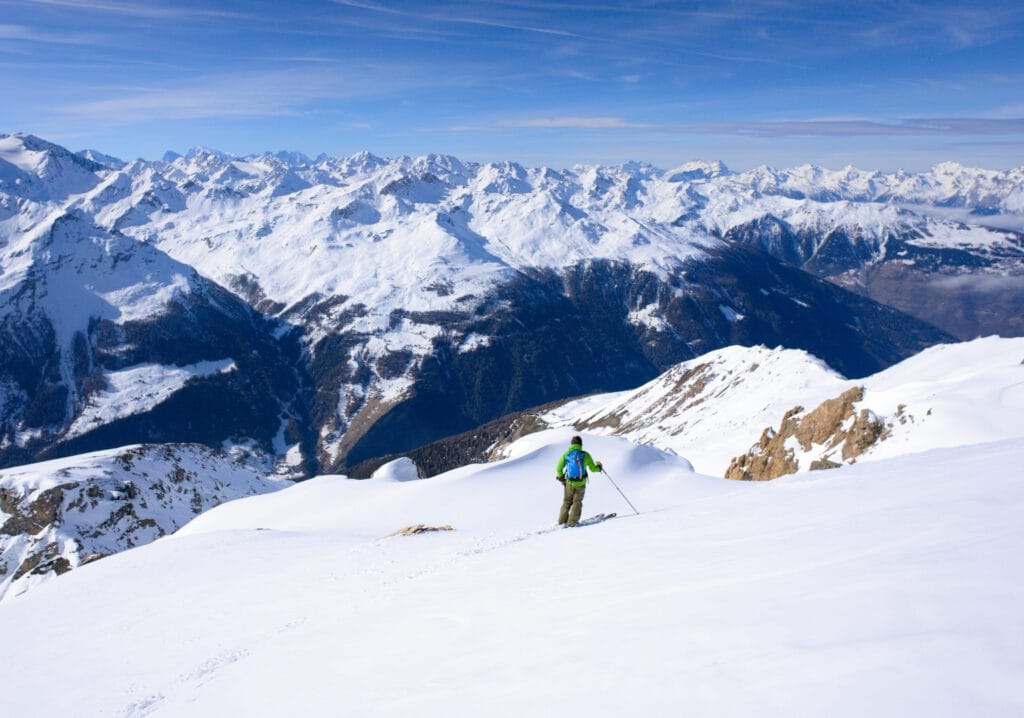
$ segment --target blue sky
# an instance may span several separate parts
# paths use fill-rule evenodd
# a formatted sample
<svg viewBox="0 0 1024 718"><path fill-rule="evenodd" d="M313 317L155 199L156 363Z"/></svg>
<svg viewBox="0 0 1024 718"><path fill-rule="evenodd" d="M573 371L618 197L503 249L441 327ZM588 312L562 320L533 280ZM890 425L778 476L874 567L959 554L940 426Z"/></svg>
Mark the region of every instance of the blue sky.
<svg viewBox="0 0 1024 718"><path fill-rule="evenodd" d="M764 0L700 2L495 0L487 2L349 0L232 2L95 0L0 0L0 132L27 131L76 149L91 148L126 158L159 156L201 144L238 154L285 149L342 156L365 150L384 156L450 153L471 161L512 160L531 165L614 164L639 159L667 169L690 159L720 159L738 170L762 164L922 169L945 160L999 169L1024 163L1024 2L856 2Z"/></svg>

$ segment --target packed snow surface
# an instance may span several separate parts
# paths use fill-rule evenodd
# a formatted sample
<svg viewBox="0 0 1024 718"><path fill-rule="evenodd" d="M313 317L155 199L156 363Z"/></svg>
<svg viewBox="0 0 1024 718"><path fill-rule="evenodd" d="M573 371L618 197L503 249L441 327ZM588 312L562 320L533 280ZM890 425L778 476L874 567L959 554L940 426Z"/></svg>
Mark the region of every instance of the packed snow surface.
<svg viewBox="0 0 1024 718"><path fill-rule="evenodd" d="M1020 715L1024 709L1024 624L1018 602L1024 579L1024 486L1018 468L1024 459L1022 439L946 449L761 483L734 482L695 474L683 458L616 438L584 434L584 443L641 513L634 516L606 476L591 477L583 515L617 510L620 518L580 529L553 528L561 494L553 469L571 434L556 429L521 439L505 462L466 467L426 481L355 481L328 475L270 494L227 503L201 516L170 538L93 563L0 607L0 631L5 643L5 715L219 716L332 715L523 715L906 716ZM452 532L386 537L409 524L453 525Z"/></svg>

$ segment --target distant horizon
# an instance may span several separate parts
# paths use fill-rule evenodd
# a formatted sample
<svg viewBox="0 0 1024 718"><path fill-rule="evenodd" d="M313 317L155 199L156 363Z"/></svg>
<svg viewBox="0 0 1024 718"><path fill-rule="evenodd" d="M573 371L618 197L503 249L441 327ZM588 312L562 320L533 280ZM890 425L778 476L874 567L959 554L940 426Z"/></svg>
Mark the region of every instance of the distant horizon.
<svg viewBox="0 0 1024 718"><path fill-rule="evenodd" d="M141 161L146 162L162 162L169 153L184 157L199 149L241 160L268 155L289 154L301 154L312 162L322 157L333 159L347 159L364 153L383 160L410 159L432 156L450 156L467 163L482 164L509 162L528 168L546 168L571 170L575 167L619 167L634 164L647 165L656 170L668 172L689 164L721 164L731 173L740 174L764 167L782 170L787 170L810 166L829 171L838 171L849 168L861 171L875 171L889 174L898 172L919 173L927 172L942 164L955 164L968 169L1004 172L1024 167L1024 157L1019 163L1002 166L985 166L965 163L949 159L937 161L933 164L919 168L901 167L891 168L850 164L839 166L803 161L785 165L766 162L750 164L736 164L714 157L692 157L673 164L657 164L646 160L632 159L614 163L578 162L568 165L524 162L513 158L477 159L444 152L432 152L393 154L383 154L360 148L340 155L326 152L311 152L288 148L265 149L242 153L231 152L218 147L198 144L183 149L169 148L159 152L157 157L127 156L98 147L74 147L37 133L18 130L14 131L0 131L0 136L32 136L61 146L73 153L80 155L87 152L93 152L123 162Z"/></svg>
<svg viewBox="0 0 1024 718"><path fill-rule="evenodd" d="M298 0L286 4L257 0L0 0L0 69L6 78L0 128L18 128L62 144L124 157L151 158L199 144L242 156L284 146L308 155L348 156L362 150L384 157L447 154L478 162L511 160L529 166L619 165L633 160L670 168L695 158L718 159L733 167L817 165L921 172L946 160L972 167L1007 169L1024 164L1024 78L1019 55L1024 39L1024 4L996 0L850 4L841 0L721 0L712 5L696 0L402 0Z"/></svg>

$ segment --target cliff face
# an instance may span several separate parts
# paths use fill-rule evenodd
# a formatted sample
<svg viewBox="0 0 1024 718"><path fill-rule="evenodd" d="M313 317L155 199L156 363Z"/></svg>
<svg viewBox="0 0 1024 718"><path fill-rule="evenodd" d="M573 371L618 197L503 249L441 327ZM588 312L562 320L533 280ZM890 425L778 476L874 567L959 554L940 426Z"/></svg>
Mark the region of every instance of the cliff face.
<svg viewBox="0 0 1024 718"><path fill-rule="evenodd" d="M858 386L822 403L810 412L806 412L802 406L796 406L784 415L777 430L770 427L765 428L758 442L745 453L735 458L725 473L726 478L744 480L769 480L807 468L814 470L839 467L842 463L851 463L890 434L891 430L886 421L867 408L856 408L864 400L864 388ZM803 465L796 455L803 454Z"/></svg>

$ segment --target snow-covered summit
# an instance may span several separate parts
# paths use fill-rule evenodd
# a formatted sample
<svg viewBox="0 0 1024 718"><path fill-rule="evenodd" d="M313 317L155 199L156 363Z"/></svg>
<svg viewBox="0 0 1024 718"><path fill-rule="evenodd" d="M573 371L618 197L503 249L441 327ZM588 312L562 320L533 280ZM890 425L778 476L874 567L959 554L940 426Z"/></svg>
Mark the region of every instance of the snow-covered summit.
<svg viewBox="0 0 1024 718"><path fill-rule="evenodd" d="M122 159L90 149L80 151L76 154L90 161L115 170L124 168L128 163Z"/></svg>
<svg viewBox="0 0 1024 718"><path fill-rule="evenodd" d="M412 297L427 311L451 311L451 302L410 285L412 278L441 271L441 279L469 295L517 270L540 267L561 267L580 259L629 260L660 272L718 240L707 233L727 233L763 217L775 217L796 233L827 232L840 226L847 236L871 236L877 249L888 235L927 238L944 246L983 245L1004 239L927 215L927 204L985 212L1024 213L1024 168L1004 173L939 166L929 173L904 177L845 168L836 172L808 166L783 171L765 167L733 174L720 162L691 162L664 174L648 166L582 167L558 172L506 163L478 164L443 155L381 159L364 152L343 159L319 158L315 163L299 153L269 153L240 158L200 146L161 163L134 162L124 167L121 193L112 197L103 180L112 169L93 163L75 167L75 182L64 181L56 194L32 194L36 200L65 199L96 214L97 222L157 244L174 257L202 267L205 275L229 287L242 272L256 280L266 298L288 309L313 296L356 295L366 284L350 268L373 267L373 285L383 291L369 301L353 299L386 315ZM47 183L53 175L39 172L37 154L58 159L57 147L28 136L7 136L0 144L0 158L19 158L16 167ZM314 259L317 269L295 280L296 260L281 260L297 251ZM402 246L400 271L394 264L379 243ZM915 205L917 214L900 213L893 203ZM175 196L172 201L153 196L154 185ZM65 153L82 164L89 160Z"/></svg>
<svg viewBox="0 0 1024 718"><path fill-rule="evenodd" d="M666 173L667 182L688 182L700 180L709 180L719 177L733 174L722 161L690 161Z"/></svg>
<svg viewBox="0 0 1024 718"><path fill-rule="evenodd" d="M29 134L0 135L0 194L7 194L15 198L22 197L39 203L60 203L89 191L99 183L101 174L108 168L87 158L75 154L60 146Z"/></svg>

